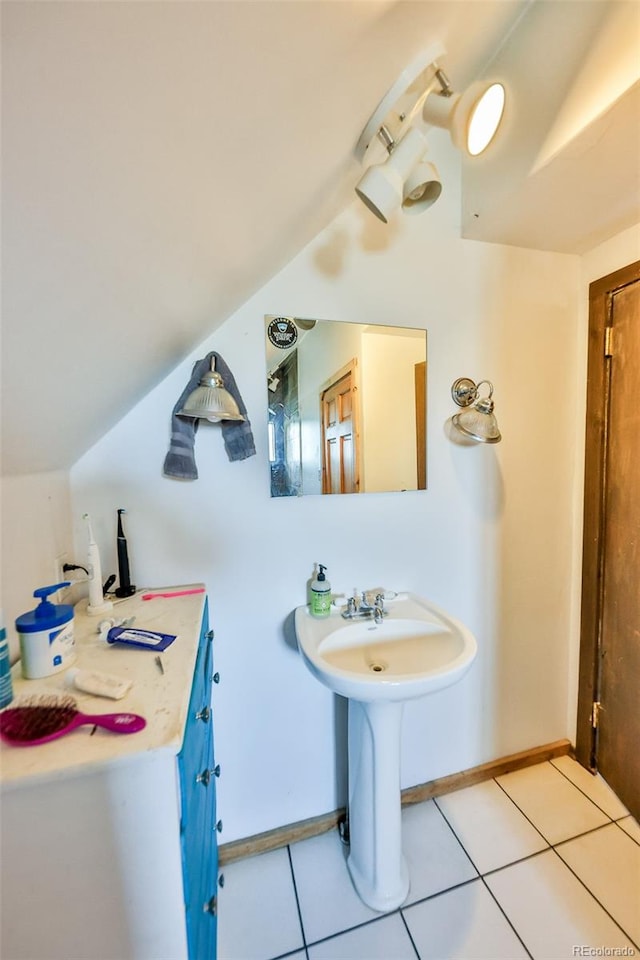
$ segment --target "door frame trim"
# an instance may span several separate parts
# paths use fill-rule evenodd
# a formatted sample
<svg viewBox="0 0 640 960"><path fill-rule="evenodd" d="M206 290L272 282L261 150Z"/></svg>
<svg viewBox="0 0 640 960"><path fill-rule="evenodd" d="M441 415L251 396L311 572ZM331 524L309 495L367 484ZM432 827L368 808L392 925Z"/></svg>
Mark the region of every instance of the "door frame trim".
<svg viewBox="0 0 640 960"><path fill-rule="evenodd" d="M592 719L593 703L598 699L600 642L603 586L603 555L606 514L605 508L607 451L607 427L609 401L610 359L605 356L605 330L611 323L613 294L640 279L640 260L591 283L589 287L589 314L586 413L581 611L578 700L576 734L576 759L587 769L596 770L596 737Z"/></svg>

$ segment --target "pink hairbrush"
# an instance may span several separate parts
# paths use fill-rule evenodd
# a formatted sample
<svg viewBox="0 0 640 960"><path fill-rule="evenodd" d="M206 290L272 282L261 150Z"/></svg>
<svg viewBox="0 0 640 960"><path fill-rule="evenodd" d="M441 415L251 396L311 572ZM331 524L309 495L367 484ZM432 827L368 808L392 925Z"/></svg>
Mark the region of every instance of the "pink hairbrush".
<svg viewBox="0 0 640 960"><path fill-rule="evenodd" d="M50 696L29 700L6 709L0 715L0 735L5 741L14 745L36 745L48 742L64 735L85 724L97 725L116 733L135 733L146 727L146 720L138 715L125 712L95 715L87 715L78 711L76 701L71 697Z"/></svg>

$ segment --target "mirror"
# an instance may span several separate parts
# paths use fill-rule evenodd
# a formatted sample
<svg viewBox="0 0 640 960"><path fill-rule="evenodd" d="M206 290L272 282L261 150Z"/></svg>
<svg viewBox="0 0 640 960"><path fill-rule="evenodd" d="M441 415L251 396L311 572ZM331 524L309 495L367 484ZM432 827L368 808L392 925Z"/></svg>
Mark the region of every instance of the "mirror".
<svg viewBox="0 0 640 960"><path fill-rule="evenodd" d="M265 320L269 447L272 497L400 491L426 489L426 331L412 328L266 315Z"/></svg>

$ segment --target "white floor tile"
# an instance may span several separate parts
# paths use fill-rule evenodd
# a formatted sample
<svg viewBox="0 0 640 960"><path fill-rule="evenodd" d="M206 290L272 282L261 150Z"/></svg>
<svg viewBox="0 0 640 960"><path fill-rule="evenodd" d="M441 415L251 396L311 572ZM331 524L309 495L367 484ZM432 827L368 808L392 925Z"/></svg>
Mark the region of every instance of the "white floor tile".
<svg viewBox="0 0 640 960"><path fill-rule="evenodd" d="M636 943L640 943L640 847L614 824L558 846L557 852L622 928Z"/></svg>
<svg viewBox="0 0 640 960"><path fill-rule="evenodd" d="M551 845L611 822L609 818L585 796L578 790L550 763L546 762L498 777L496 780Z"/></svg>
<svg viewBox="0 0 640 960"><path fill-rule="evenodd" d="M569 960L581 955L595 956L604 954L578 952L580 947L590 950L621 948L634 951L633 945L620 929L560 859L554 851L546 851L529 859L505 868L486 877L487 883L527 948L535 960Z"/></svg>
<svg viewBox="0 0 640 960"><path fill-rule="evenodd" d="M618 825L630 836L638 843L640 844L640 825L631 815L618 821Z"/></svg>
<svg viewBox="0 0 640 960"><path fill-rule="evenodd" d="M548 844L493 779L438 798L436 802L479 872L483 873L516 861L546 848Z"/></svg>
<svg viewBox="0 0 640 960"><path fill-rule="evenodd" d="M481 880L477 880L402 910L421 960L506 960L519 960L527 957L527 953L501 911Z"/></svg>
<svg viewBox="0 0 640 960"><path fill-rule="evenodd" d="M309 960L392 960L416 960L416 955L409 936L400 915L395 913L323 942L309 948Z"/></svg>
<svg viewBox="0 0 640 960"><path fill-rule="evenodd" d="M218 890L218 960L268 960L304 946L287 849L283 848L224 865L225 885Z"/></svg>
<svg viewBox="0 0 640 960"><path fill-rule="evenodd" d="M346 862L347 848L342 845L336 829L318 836L291 845L291 853L297 891L306 941L309 944L380 916L377 912L370 909L359 898L352 884Z"/></svg>
<svg viewBox="0 0 640 960"><path fill-rule="evenodd" d="M618 819L628 814L627 810L605 781L599 774L593 775L576 761L567 755L552 759L551 763L566 776L602 810L612 819Z"/></svg>
<svg viewBox="0 0 640 960"><path fill-rule="evenodd" d="M404 807L402 813L403 849L410 873L410 891L406 902L409 904L476 877L478 873L432 800Z"/></svg>

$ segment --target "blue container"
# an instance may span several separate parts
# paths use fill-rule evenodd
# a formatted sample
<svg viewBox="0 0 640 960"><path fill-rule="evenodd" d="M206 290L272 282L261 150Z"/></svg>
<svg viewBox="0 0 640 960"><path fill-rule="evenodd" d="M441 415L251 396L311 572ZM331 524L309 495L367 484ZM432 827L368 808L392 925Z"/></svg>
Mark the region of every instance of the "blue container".
<svg viewBox="0 0 640 960"><path fill-rule="evenodd" d="M34 597L39 598L41 602L35 609L18 617L15 623L20 639L22 671L23 676L28 679L36 679L52 675L65 669L73 663L76 655L73 618L74 614L73 606L62 604L57 605L47 600L48 596L69 585L68 581L34 590Z"/></svg>
<svg viewBox="0 0 640 960"><path fill-rule="evenodd" d="M0 709L5 707L13 700L13 693L9 649L2 611L0 611Z"/></svg>

